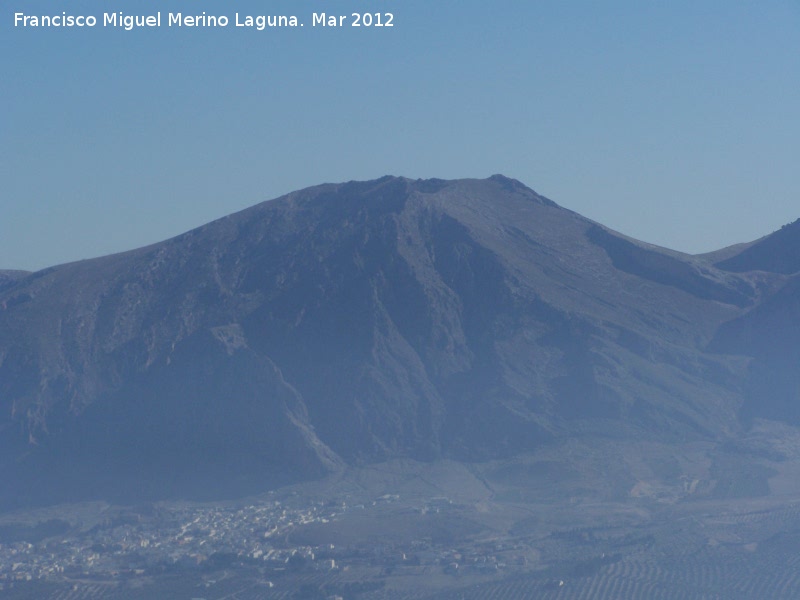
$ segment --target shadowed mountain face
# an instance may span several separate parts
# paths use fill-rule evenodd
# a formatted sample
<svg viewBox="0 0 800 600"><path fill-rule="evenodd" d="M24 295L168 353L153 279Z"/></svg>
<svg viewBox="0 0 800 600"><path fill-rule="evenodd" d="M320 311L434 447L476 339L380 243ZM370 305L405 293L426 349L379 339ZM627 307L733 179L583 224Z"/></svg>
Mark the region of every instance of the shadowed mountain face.
<svg viewBox="0 0 800 600"><path fill-rule="evenodd" d="M756 417L788 422L800 426L800 219L765 237L745 246L743 250L715 264L718 268L734 272L751 271L750 278L770 282L768 287L774 291L765 295L764 299L750 311L721 327L711 346L715 351L744 355L751 358L743 390L745 399L741 414L746 424Z"/></svg>
<svg viewBox="0 0 800 600"><path fill-rule="evenodd" d="M780 290L751 311L739 318L723 325L710 347L721 352L740 354L753 358L748 367L744 390L745 400L742 410L742 415L747 423L755 416L800 425L800 276L795 275L787 279Z"/></svg>
<svg viewBox="0 0 800 600"><path fill-rule="evenodd" d="M530 451L561 437L588 434L627 438L691 439L722 438L736 433L746 371L734 332L720 342L720 326L756 314L786 293L797 305L798 292L784 283L785 276L730 272L702 260L629 240L555 204L515 181L497 175L487 180L415 181L399 178L310 188L245 210L163 243L122 254L56 267L32 274L0 271L0 474L13 484L0 490L3 504L112 495L156 497L230 493L319 476L345 465L393 457L486 459Z"/></svg>

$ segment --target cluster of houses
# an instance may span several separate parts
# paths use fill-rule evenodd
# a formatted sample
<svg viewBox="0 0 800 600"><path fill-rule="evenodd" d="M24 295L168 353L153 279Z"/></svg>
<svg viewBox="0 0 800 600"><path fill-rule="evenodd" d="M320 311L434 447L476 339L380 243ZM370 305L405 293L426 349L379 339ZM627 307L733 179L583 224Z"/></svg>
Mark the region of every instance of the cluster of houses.
<svg viewBox="0 0 800 600"><path fill-rule="evenodd" d="M277 575L314 571L339 572L366 567L383 569L385 573L424 572L432 568L454 575L467 572L488 574L510 567L527 565L526 548L507 547L500 541L465 544L455 548L434 543L429 537L406 543L384 539L367 539L351 545L324 544L315 546L292 543L290 532L303 525L329 523L349 511L361 511L398 502L399 496L385 495L370 501L349 504L345 501L283 503L277 500L236 507L168 504L159 507L157 516L128 515L86 528L75 528L69 533L33 543L19 541L0 545L0 587L14 582L40 579L60 581L92 578L105 581L149 575L171 569L211 570L244 565L258 566L263 573ZM419 514L454 510L454 504L445 498L432 498L415 504L411 510Z"/></svg>

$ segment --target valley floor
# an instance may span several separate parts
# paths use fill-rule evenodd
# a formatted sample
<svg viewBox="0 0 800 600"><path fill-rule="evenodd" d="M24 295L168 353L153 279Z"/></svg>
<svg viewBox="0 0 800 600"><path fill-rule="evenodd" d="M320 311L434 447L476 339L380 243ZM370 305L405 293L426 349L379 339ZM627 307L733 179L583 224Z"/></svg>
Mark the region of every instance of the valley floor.
<svg viewBox="0 0 800 600"><path fill-rule="evenodd" d="M602 599L651 598L678 599L797 598L800 593L800 466L785 436L782 456L770 452L755 433L740 447L690 443L682 447L597 441L571 444L530 456L484 464L394 462L351 470L326 480L282 489L244 500L210 503L170 502L124 507L95 502L0 515L0 599L35 598L57 600L212 599L216 600L295 599L431 600Z"/></svg>

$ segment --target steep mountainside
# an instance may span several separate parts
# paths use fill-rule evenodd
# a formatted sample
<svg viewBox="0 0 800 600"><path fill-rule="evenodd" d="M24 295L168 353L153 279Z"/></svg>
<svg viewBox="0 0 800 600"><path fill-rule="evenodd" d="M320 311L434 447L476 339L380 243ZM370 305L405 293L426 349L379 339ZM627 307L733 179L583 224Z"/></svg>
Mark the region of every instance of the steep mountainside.
<svg viewBox="0 0 800 600"><path fill-rule="evenodd" d="M425 181L388 177L375 181L313 187L245 210L165 242L122 254L60 266L20 277L0 275L0 472L6 481L0 503L132 493L154 497L192 493L225 486L255 486L318 476L344 465L390 457L484 459L531 450L562 436L593 434L623 438L720 439L737 432L744 366L734 342L712 343L720 325L743 316L779 288L783 278L726 271L704 260L633 241L552 203L516 181L496 175L488 180Z"/></svg>

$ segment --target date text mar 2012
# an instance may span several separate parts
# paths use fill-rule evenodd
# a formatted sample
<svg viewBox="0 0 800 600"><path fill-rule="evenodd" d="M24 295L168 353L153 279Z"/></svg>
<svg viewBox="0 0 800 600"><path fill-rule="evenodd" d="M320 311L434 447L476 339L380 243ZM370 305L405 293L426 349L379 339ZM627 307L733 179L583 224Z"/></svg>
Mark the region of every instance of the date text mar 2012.
<svg viewBox="0 0 800 600"><path fill-rule="evenodd" d="M326 13L313 13L312 18L312 26L316 27L320 26L325 27L343 27L349 25L355 27L363 26L368 27L372 26L379 27L392 27L394 18L393 13L353 13L349 15L330 15Z"/></svg>

